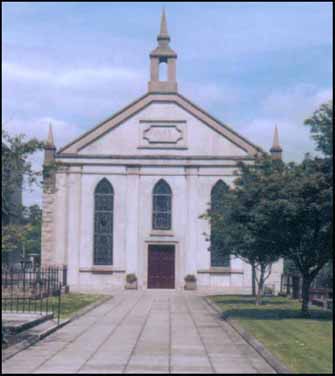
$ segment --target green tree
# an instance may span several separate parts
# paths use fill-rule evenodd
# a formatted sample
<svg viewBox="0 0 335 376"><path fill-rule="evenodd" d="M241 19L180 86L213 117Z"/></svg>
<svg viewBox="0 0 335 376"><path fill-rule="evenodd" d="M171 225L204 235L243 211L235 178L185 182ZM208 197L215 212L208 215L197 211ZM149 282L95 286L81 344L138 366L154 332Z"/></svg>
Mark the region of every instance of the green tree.
<svg viewBox="0 0 335 376"><path fill-rule="evenodd" d="M272 264L280 258L281 254L280 249L273 239L272 234L276 219L268 215L268 207L274 204L277 199L276 191L281 184L281 176L283 172L283 163L280 161L273 161L269 158L265 157L256 161L254 165L240 164L241 172L239 177L235 181L235 187L227 191L221 198L221 203L216 210L208 210L204 217L210 220L211 226L216 228L217 237L221 236L224 244L230 253L244 260L256 269L255 277L257 287L256 300L256 304L261 304L261 298L263 294L265 282L271 273Z"/></svg>
<svg viewBox="0 0 335 376"><path fill-rule="evenodd" d="M333 285L333 265L332 260L326 264L325 265L320 271L315 279L313 283L313 287L320 288L328 288L332 289Z"/></svg>
<svg viewBox="0 0 335 376"><path fill-rule="evenodd" d="M4 252L21 251L22 247L22 243L24 234L25 227L23 225L13 224L8 224L6 225L2 225L2 252Z"/></svg>
<svg viewBox="0 0 335 376"><path fill-rule="evenodd" d="M37 151L43 149L44 143L34 138L27 140L23 134L12 136L4 130L2 130L2 219L9 222L9 218L13 215L17 215L15 204L12 201L12 195L19 189L23 189L25 185L30 186L38 181L38 179L41 175L41 171L34 171L29 157Z"/></svg>
<svg viewBox="0 0 335 376"><path fill-rule="evenodd" d="M310 127L310 130L313 138L316 142L317 150L321 151L325 156L330 157L333 155L333 101L329 101L329 102L322 104L319 109L316 110L311 117L305 120L304 124Z"/></svg>
<svg viewBox="0 0 335 376"><path fill-rule="evenodd" d="M269 216L277 217L276 229L273 233L273 238L280 246L282 254L294 262L302 277L302 313L308 313L309 289L318 272L333 258L332 245L332 228L333 192L331 175L329 171L330 167L326 160L306 158L301 164L289 164L283 177L282 185L277 194L278 198L274 206L270 208Z"/></svg>
<svg viewBox="0 0 335 376"><path fill-rule="evenodd" d="M332 259L332 181L330 171L331 166L326 160L306 158L301 164L290 163L286 165L281 161L274 161L267 157L256 161L254 165L241 165L240 175L235 182L235 188L230 190L222 198L222 208L219 214L208 211L207 218L219 228L225 245L231 253L245 260L256 267L257 273L257 291L256 304L260 303L265 281L271 271L271 265L281 257L292 260L302 276L303 281L302 292L302 312L307 314L308 310L309 289L314 279L327 262Z"/></svg>
<svg viewBox="0 0 335 376"><path fill-rule="evenodd" d="M313 114L311 117L305 120L304 124L310 127L311 134L316 143L316 150L321 151L324 156L323 160L318 160L313 162L309 161L309 171L312 167L314 175L322 175L322 181L325 181L328 187L327 192L328 201L324 205L324 206L328 205L327 215L326 218L330 221L325 225L330 231L330 236L329 247L325 250L328 255L330 252L331 258L323 267L317 267L318 272L315 278L319 280L314 283L326 285L331 284L332 279L333 259L333 246L332 239L333 219L331 215L329 220L329 210L332 210L333 206L332 197L333 199L333 190L332 186L333 176L333 101L331 100L326 103L322 104ZM307 291L305 291L305 295L307 295Z"/></svg>
<svg viewBox="0 0 335 376"><path fill-rule="evenodd" d="M19 224L8 224L2 226L2 252L18 251L27 256L34 254L41 254L41 233L42 215L42 211L38 205L34 205L23 209L23 215Z"/></svg>
<svg viewBox="0 0 335 376"><path fill-rule="evenodd" d="M23 216L23 224L25 225L25 229L22 240L22 245L24 249L24 252L26 256L33 254L41 254L41 234L42 216L42 212L41 208L37 205L33 205L24 209Z"/></svg>
<svg viewBox="0 0 335 376"><path fill-rule="evenodd" d="M34 138L27 140L23 134L11 136L4 130L2 130L2 250L6 252L14 250L19 250L22 245L23 237L27 229L26 224L22 224L22 211L23 209L21 199L22 190L27 186L31 187L35 183L39 182L41 175L41 171L34 171L30 159L31 155L37 151L43 149L44 143Z"/></svg>

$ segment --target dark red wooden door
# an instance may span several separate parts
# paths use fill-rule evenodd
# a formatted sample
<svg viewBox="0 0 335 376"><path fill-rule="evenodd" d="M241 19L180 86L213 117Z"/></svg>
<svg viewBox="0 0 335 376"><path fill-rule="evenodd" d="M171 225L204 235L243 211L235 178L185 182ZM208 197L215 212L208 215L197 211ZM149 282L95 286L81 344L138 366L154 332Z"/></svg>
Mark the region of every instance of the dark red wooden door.
<svg viewBox="0 0 335 376"><path fill-rule="evenodd" d="M148 260L148 288L175 288L175 249L174 245L149 245Z"/></svg>

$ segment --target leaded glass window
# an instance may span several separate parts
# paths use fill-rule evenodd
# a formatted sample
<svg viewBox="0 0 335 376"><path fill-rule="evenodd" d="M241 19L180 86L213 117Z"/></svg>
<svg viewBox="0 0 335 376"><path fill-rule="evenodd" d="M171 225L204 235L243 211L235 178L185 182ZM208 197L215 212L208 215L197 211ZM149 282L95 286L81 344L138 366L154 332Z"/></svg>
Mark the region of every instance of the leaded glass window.
<svg viewBox="0 0 335 376"><path fill-rule="evenodd" d="M113 265L113 217L114 195L113 187L105 177L98 184L95 190L95 212L94 235L94 265Z"/></svg>
<svg viewBox="0 0 335 376"><path fill-rule="evenodd" d="M211 244L210 248L211 254L211 266L216 267L230 267L230 255L225 248L224 244L224 240L221 235L221 231L213 223L211 226L211 238L210 236ZM211 210L215 212L216 211L222 212L222 208L223 198L224 194L228 191L228 187L223 181L219 180L212 189L211 194Z"/></svg>
<svg viewBox="0 0 335 376"><path fill-rule="evenodd" d="M172 223L171 219L172 203L172 192L170 186L164 180L160 180L155 186L153 192L153 229L170 230Z"/></svg>

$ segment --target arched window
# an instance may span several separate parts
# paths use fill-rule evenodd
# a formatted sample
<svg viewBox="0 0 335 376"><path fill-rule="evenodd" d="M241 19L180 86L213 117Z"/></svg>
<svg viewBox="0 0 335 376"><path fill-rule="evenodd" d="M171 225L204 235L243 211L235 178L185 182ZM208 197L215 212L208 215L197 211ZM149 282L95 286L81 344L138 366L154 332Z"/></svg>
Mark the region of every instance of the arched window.
<svg viewBox="0 0 335 376"><path fill-rule="evenodd" d="M170 187L167 182L163 180L159 180L156 184L153 190L153 229L170 230L172 223L171 219L172 203L172 192Z"/></svg>
<svg viewBox="0 0 335 376"><path fill-rule="evenodd" d="M211 266L216 267L230 267L230 256L226 249L225 250L224 241L222 237L221 229L217 228L215 224L211 224L211 234L210 238L211 244L210 248L211 254ZM223 181L219 180L212 189L211 194L211 210L215 212L216 211L222 212L223 198L224 194L228 191L229 187Z"/></svg>
<svg viewBox="0 0 335 376"><path fill-rule="evenodd" d="M168 66L167 62L161 62L159 65L159 81L167 81L168 79Z"/></svg>
<svg viewBox="0 0 335 376"><path fill-rule="evenodd" d="M106 178L103 178L96 187L95 192L95 214L94 237L94 265L113 265L113 223L114 191L112 186Z"/></svg>

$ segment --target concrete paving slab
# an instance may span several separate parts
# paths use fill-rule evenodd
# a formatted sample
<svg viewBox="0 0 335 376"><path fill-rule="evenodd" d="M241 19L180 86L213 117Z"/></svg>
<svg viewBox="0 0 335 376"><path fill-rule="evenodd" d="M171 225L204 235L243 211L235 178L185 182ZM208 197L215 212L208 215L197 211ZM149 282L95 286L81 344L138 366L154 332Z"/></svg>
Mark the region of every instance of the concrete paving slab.
<svg viewBox="0 0 335 376"><path fill-rule="evenodd" d="M119 291L114 298L74 321L30 348L16 355L2 364L2 373L88 373L96 374L129 373L236 373L242 374L257 373L275 373L272 369L258 353L250 346L205 303L199 293L170 290L147 290L145 291Z"/></svg>

